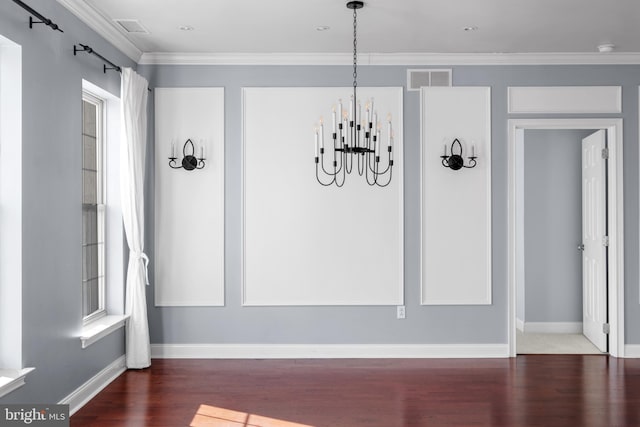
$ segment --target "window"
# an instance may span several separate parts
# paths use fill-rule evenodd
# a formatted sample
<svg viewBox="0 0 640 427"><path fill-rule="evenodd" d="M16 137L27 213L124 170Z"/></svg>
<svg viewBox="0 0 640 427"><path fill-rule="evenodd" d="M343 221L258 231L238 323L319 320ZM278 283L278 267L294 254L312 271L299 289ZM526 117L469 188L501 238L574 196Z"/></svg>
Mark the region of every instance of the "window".
<svg viewBox="0 0 640 427"><path fill-rule="evenodd" d="M22 271L23 267L22 256L22 127L22 55L21 46L0 35L0 153L0 247L0 399L25 384L27 374L33 371L33 367L23 367L23 342L22 338L23 324Z"/></svg>
<svg viewBox="0 0 640 427"><path fill-rule="evenodd" d="M82 85L82 259L83 264L82 279L82 307L78 307L84 320L80 336L82 347L86 348L124 326L128 316L124 314L124 239L120 198L119 164L120 150L120 99L109 92L90 82L83 80Z"/></svg>
<svg viewBox="0 0 640 427"><path fill-rule="evenodd" d="M82 283L83 319L88 322L105 315L105 227L106 215L105 196L104 125L104 101L88 92L83 92L82 145L82 181L83 185L82 198L83 219L82 230L82 252L83 260Z"/></svg>

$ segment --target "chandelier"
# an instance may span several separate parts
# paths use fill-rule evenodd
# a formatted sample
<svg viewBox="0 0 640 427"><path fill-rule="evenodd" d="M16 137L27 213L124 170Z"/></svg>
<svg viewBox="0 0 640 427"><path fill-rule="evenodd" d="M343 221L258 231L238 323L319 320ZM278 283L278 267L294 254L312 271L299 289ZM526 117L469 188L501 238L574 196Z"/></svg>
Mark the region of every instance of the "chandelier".
<svg viewBox="0 0 640 427"><path fill-rule="evenodd" d="M386 118L386 144L382 144L383 125L378 119L377 113L374 109L374 102L373 97L365 103L365 111L363 116L361 105L357 95L357 9L361 9L365 4L361 1L349 1L345 6L353 11L353 93L349 102L349 110L343 109L342 100L338 99L338 104L332 108L332 129L328 152L325 151L324 132L324 122L322 116L315 130L315 152L316 178L321 185L328 186L334 184L338 187L343 187L347 174L351 174L354 168L360 176L364 176L368 185L373 186L386 187L391 182L393 166L393 132L390 113Z"/></svg>

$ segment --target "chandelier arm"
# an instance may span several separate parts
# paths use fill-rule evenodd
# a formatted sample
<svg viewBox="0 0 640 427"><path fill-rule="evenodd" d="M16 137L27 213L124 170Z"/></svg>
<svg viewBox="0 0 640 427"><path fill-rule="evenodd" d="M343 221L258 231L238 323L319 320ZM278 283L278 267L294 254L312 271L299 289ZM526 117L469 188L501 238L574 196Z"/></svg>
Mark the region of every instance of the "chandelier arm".
<svg viewBox="0 0 640 427"><path fill-rule="evenodd" d="M324 165L324 154L323 152L320 156L320 160L321 168L324 174L331 176L336 174L335 172L333 173L327 172ZM336 168L336 167L335 163L334 166L334 172ZM334 162L335 160L335 150L334 152Z"/></svg>
<svg viewBox="0 0 640 427"><path fill-rule="evenodd" d="M339 143L338 139L334 140L334 161L336 164L338 163L337 158L339 157L340 159L339 166L336 172L336 174L341 171L344 166L344 159L341 153L342 152L337 151L337 149L340 144L344 145L342 142L342 129L340 129L340 133L339 135L340 141ZM335 171L335 166L334 169Z"/></svg>
<svg viewBox="0 0 640 427"><path fill-rule="evenodd" d="M373 162L372 162L370 162L369 169L374 173L379 174L381 173L376 171L379 169L379 161L376 161L376 158L375 151L372 155ZM372 166L371 167L371 163L374 165ZM391 156L389 153L389 157ZM386 173L386 170L385 172L382 173Z"/></svg>
<svg viewBox="0 0 640 427"><path fill-rule="evenodd" d="M375 171L376 166L375 157L375 152L370 154L372 155L370 157L369 155L368 167L373 173L377 173Z"/></svg>
<svg viewBox="0 0 640 427"><path fill-rule="evenodd" d="M333 173L326 171L324 163L324 152L321 151L321 159L320 163L321 163L322 170L326 175L333 176L337 175L342 169L343 165L342 156L339 156L341 161L340 162L340 166L338 167L338 163L337 159L338 157L337 152L338 154L337 147L337 138L332 138L334 147L333 152L333 165L334 171Z"/></svg>
<svg viewBox="0 0 640 427"><path fill-rule="evenodd" d="M376 185L377 179L377 174L375 170L368 168L367 168L365 172L366 181L368 185L372 186ZM370 174L373 180L372 182L370 176ZM371 174L369 173L371 170Z"/></svg>
<svg viewBox="0 0 640 427"><path fill-rule="evenodd" d="M338 173L334 179L336 186L340 188L340 187L344 186L344 185L346 181L346 167L342 169L342 181L338 180L338 177L340 177L340 173L339 175Z"/></svg>
<svg viewBox="0 0 640 427"><path fill-rule="evenodd" d="M333 184L336 180L335 176L332 176L332 180L327 183L322 182L319 175L319 168L317 162L316 164L316 178L318 182L319 183L323 186L329 186Z"/></svg>
<svg viewBox="0 0 640 427"><path fill-rule="evenodd" d="M388 186L391 183L392 179L392 169L393 168L389 169L389 178L387 182L383 184L377 183L378 186L383 188Z"/></svg>
<svg viewBox="0 0 640 427"><path fill-rule="evenodd" d="M322 165L322 171L325 175L330 176L336 176L340 171L340 169L337 169L335 166L334 169L334 173L326 171Z"/></svg>
<svg viewBox="0 0 640 427"><path fill-rule="evenodd" d="M392 167L391 163L388 163L386 169L384 171L380 172L375 172L379 175L384 175L392 169Z"/></svg>
<svg viewBox="0 0 640 427"><path fill-rule="evenodd" d="M353 168L353 153L350 153L344 152L344 161L346 173L350 174L352 172Z"/></svg>
<svg viewBox="0 0 640 427"><path fill-rule="evenodd" d="M381 172L378 172L379 175L385 175L393 166L392 155L392 151L388 151L388 161L387 166L385 170Z"/></svg>

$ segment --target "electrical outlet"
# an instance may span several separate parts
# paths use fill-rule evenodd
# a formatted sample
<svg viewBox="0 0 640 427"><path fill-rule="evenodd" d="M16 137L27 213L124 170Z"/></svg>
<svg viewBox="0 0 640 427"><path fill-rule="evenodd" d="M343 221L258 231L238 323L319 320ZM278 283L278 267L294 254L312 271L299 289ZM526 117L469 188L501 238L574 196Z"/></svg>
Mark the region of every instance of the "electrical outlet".
<svg viewBox="0 0 640 427"><path fill-rule="evenodd" d="M405 306L397 306L397 319L405 319L406 315Z"/></svg>

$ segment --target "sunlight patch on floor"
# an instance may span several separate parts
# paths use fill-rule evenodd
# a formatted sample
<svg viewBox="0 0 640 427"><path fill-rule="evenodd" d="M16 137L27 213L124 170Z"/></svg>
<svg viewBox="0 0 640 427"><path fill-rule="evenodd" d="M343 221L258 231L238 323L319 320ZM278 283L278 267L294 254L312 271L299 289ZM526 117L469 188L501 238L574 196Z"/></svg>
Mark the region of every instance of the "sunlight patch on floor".
<svg viewBox="0 0 640 427"><path fill-rule="evenodd" d="M293 422L270 418L242 412L235 411L202 404L198 409L189 427L284 427L314 427Z"/></svg>

